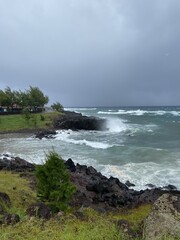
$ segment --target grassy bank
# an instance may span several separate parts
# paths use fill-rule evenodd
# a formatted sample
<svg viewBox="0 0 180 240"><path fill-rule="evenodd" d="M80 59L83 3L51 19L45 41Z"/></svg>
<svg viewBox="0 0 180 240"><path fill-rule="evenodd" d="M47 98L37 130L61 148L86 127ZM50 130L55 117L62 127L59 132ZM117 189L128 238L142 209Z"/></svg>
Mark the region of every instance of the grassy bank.
<svg viewBox="0 0 180 240"><path fill-rule="evenodd" d="M52 127L52 120L60 114L56 112L51 112L49 113L42 113L30 114L29 117L26 117L26 116L22 114L12 115L1 115L0 118L0 132L16 132L25 130L29 130L44 129L50 127Z"/></svg>
<svg viewBox="0 0 180 240"><path fill-rule="evenodd" d="M149 213L151 206L149 205L143 205L138 208L121 212L110 213L101 214L89 208L84 210L83 218L77 218L73 211L59 218L57 216L47 221L41 220L37 218L31 218L26 214L26 210L29 204L37 201L36 192L30 188L28 180L20 177L16 174L10 172L0 171L0 192L6 192L9 196L11 200L11 207L8 209L9 213L16 213L20 215L21 221L15 225L8 226L4 225L0 226L0 239L5 240L22 240L27 239L32 240L41 239L46 240L50 239L57 240L55 239L66 240L114 240L127 239L118 227L118 220L123 219L128 220L131 225L132 229L136 230L141 229L142 221Z"/></svg>

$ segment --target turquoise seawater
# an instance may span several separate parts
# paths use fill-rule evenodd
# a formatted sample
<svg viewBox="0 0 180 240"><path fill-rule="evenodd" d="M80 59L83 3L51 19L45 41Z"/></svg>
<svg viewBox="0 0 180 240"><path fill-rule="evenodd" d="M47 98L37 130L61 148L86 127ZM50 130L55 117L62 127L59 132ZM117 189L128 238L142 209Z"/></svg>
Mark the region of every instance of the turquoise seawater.
<svg viewBox="0 0 180 240"><path fill-rule="evenodd" d="M15 134L11 135L1 136L0 141L0 153L9 153L13 155L22 157L30 161L38 163L43 161L47 152L53 148L65 159L71 158L77 163L91 165L107 176L113 176L117 177L123 182L128 180L136 184L136 189L142 189L146 188L146 184L154 184L157 186L164 186L169 184L173 184L180 189L180 107L117 107L115 108L107 107L105 108L75 108L67 109L83 113L83 115L94 116L107 119L106 131L59 131L55 139L49 140L45 139L41 140L34 139L33 136Z"/></svg>

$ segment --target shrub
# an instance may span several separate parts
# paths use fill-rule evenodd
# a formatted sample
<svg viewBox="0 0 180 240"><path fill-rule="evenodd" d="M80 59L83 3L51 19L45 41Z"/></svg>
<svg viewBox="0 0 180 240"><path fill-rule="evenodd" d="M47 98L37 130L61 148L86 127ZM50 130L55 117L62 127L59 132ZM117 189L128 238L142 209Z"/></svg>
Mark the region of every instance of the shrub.
<svg viewBox="0 0 180 240"><path fill-rule="evenodd" d="M52 151L46 157L46 161L44 165L37 166L36 169L37 188L38 196L42 201L47 202L54 212L57 211L62 210L66 210L69 206L70 201L72 197L76 190L75 186L70 182L70 179L69 174L64 164L63 160L56 152Z"/></svg>
<svg viewBox="0 0 180 240"><path fill-rule="evenodd" d="M45 121L45 117L42 115L40 115L40 119L41 121Z"/></svg>
<svg viewBox="0 0 180 240"><path fill-rule="evenodd" d="M51 107L52 109L58 112L63 112L64 111L64 107L62 106L63 105L58 102L54 103L51 105Z"/></svg>

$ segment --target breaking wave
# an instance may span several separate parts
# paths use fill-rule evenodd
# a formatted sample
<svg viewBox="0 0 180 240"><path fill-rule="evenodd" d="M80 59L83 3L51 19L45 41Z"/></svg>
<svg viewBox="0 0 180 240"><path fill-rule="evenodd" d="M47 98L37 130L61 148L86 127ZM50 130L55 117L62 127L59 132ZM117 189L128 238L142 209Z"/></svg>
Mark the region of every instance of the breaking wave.
<svg viewBox="0 0 180 240"><path fill-rule="evenodd" d="M167 114L175 116L180 116L180 111L163 111L165 110L154 111L156 110L152 111L143 110L137 109L139 110L121 110L115 111L111 110L105 111L98 111L99 116L100 115L104 114L105 115L133 115L137 116L148 115L154 115L161 116Z"/></svg>
<svg viewBox="0 0 180 240"><path fill-rule="evenodd" d="M124 183L128 180L136 185L133 189L139 190L148 188L148 184L152 184L156 186L157 187L163 187L169 185L167 184L171 184L175 186L180 190L179 177L180 172L179 168L175 168L172 166L164 165L151 162L147 162L145 163L128 163L120 166L114 165L105 165L101 166L101 170L103 174L107 176L107 177L112 176L119 178Z"/></svg>
<svg viewBox="0 0 180 240"><path fill-rule="evenodd" d="M122 119L116 118L108 118L107 120L106 127L108 130L108 131L113 133L113 132L117 133L118 132L125 132L128 128L128 126L124 123Z"/></svg>

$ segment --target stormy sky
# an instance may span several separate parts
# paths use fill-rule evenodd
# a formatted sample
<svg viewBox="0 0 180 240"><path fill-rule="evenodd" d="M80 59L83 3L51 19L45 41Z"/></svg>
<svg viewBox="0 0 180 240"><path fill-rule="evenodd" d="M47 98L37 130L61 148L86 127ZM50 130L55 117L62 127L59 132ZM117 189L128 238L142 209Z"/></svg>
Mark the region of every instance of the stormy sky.
<svg viewBox="0 0 180 240"><path fill-rule="evenodd" d="M60 101L65 107L70 106L115 106L138 105L180 105L180 0L37 0L0 0L0 90L10 85L11 89L28 89L30 85L39 87L50 98L50 102Z"/></svg>

